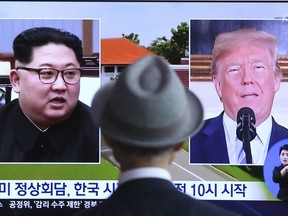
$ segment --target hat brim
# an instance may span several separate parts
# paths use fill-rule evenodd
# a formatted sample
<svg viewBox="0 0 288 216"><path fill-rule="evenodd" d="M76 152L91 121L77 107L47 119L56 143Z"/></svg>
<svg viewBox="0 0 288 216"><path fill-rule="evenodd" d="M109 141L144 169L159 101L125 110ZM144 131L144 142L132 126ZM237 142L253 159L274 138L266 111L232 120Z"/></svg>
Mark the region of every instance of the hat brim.
<svg viewBox="0 0 288 216"><path fill-rule="evenodd" d="M103 86L96 94L93 99L92 104L92 116L97 125L101 128L102 132L108 135L112 138L120 142L125 144L130 145L146 148L157 148L161 147L174 145L182 142L194 135L202 128L203 124L203 118L204 114L202 105L200 101L196 95L190 91L186 89L186 93L188 104L186 116L183 120L181 126L171 133L167 134L162 137L155 137L147 135L148 136L142 137L136 136L132 133L127 133L127 130L123 130L121 127L117 127L105 111L115 84L115 82L111 81Z"/></svg>

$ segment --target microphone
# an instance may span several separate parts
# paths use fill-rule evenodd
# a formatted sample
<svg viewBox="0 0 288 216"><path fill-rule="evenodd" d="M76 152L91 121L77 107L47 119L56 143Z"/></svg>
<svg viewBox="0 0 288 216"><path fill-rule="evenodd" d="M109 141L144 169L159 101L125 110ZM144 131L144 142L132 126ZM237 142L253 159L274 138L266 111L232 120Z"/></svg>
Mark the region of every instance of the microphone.
<svg viewBox="0 0 288 216"><path fill-rule="evenodd" d="M247 107L243 107L238 111L237 116L237 128L236 130L237 138L243 142L243 148L245 152L246 156L246 163L251 164L252 164L252 158L250 145L250 141L252 141L256 136L256 129L255 125L256 121L254 112L251 108Z"/></svg>

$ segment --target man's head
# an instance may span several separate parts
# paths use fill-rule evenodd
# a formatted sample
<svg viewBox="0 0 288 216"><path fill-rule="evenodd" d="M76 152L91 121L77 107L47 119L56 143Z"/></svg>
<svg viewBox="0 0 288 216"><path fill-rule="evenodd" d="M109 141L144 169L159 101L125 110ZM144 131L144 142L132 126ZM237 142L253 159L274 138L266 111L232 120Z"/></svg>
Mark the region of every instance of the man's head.
<svg viewBox="0 0 288 216"><path fill-rule="evenodd" d="M287 166L288 164L288 144L284 144L286 145L281 146L279 150L279 154L281 163L285 166Z"/></svg>
<svg viewBox="0 0 288 216"><path fill-rule="evenodd" d="M256 125L260 124L270 115L273 103L275 93L278 91L282 77L282 74L277 64L277 41L274 36L263 31L257 31L253 29L246 29L237 31L222 33L216 37L215 44L212 53L213 57L212 62L212 77L218 95L223 103L225 112L233 119L236 120L238 110L244 107L250 107L255 112L256 118Z"/></svg>
<svg viewBox="0 0 288 216"><path fill-rule="evenodd" d="M115 141L120 145L123 144L133 148L152 149L164 149L183 142L191 135L197 132L203 120L203 109L201 104L197 97L191 92L185 89L176 73L172 71L166 62L159 57L153 56L146 56L124 69L118 79L103 86L96 94L92 103L92 108L94 119L100 127L105 136Z"/></svg>
<svg viewBox="0 0 288 216"><path fill-rule="evenodd" d="M19 102L22 110L36 125L42 128L46 128L62 121L72 113L77 103L80 90L80 80L81 71L79 70L82 59L82 42L78 37L68 32L58 29L46 27L39 27L26 30L21 33L14 39L13 46L16 69L11 70L10 75L10 79L14 91L19 93ZM57 77L57 70L65 70L72 69L65 72L59 72ZM55 70L43 70L43 68L51 68ZM42 69L41 71L36 69Z"/></svg>

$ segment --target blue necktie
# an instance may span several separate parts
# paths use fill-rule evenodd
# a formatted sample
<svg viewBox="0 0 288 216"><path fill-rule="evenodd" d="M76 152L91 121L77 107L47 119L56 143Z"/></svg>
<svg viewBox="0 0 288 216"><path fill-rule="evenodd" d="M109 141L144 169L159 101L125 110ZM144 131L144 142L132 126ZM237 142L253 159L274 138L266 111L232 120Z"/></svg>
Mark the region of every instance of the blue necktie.
<svg viewBox="0 0 288 216"><path fill-rule="evenodd" d="M246 157L245 152L244 150L242 141L237 138L236 139L236 146L235 151L237 154L237 164L246 164Z"/></svg>
<svg viewBox="0 0 288 216"><path fill-rule="evenodd" d="M238 163L241 164L246 164L246 156L243 148L243 144L241 148L241 149L238 155Z"/></svg>

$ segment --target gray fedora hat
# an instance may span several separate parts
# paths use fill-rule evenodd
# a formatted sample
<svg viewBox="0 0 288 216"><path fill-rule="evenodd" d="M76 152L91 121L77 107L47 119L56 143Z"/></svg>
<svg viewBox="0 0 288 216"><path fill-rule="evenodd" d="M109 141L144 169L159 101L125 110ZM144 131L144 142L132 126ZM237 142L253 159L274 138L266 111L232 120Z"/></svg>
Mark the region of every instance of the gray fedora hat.
<svg viewBox="0 0 288 216"><path fill-rule="evenodd" d="M102 132L122 143L133 146L149 148L156 148L173 145L184 141L190 136L194 135L201 127L203 122L203 108L198 98L190 91L185 89L178 76L163 59L157 56L148 55L138 60L124 69L116 81L111 81L101 87L94 97L92 103L92 115L95 122L101 128Z"/></svg>

